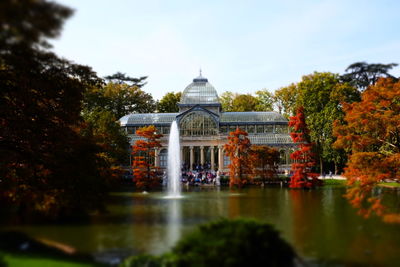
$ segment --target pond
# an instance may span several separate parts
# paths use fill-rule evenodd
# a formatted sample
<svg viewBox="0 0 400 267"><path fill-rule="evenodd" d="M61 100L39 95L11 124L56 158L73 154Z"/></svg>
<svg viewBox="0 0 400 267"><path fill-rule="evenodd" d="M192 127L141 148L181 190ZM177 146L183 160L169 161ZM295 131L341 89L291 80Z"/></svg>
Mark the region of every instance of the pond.
<svg viewBox="0 0 400 267"><path fill-rule="evenodd" d="M198 224L222 217L232 218L243 217L255 218L273 224L281 233L282 237L288 241L302 257L309 261L318 260L319 262L370 265L394 265L400 261L400 226L382 223L379 218L364 219L356 214L356 210L351 207L343 197L344 189L327 187L306 191L275 187L271 188L254 188L239 190L230 190L226 188L193 188L183 192L183 199L165 199L163 192L145 194L134 192L117 192L111 194L108 203L109 214L91 216L90 223L65 225L31 225L8 227L7 228L24 232L34 237L58 241L74 247L81 251L94 254L98 260L107 261L111 258L122 258L128 255L142 253L159 254L165 252L181 237L195 228ZM386 192L396 201L400 201L399 190Z"/></svg>

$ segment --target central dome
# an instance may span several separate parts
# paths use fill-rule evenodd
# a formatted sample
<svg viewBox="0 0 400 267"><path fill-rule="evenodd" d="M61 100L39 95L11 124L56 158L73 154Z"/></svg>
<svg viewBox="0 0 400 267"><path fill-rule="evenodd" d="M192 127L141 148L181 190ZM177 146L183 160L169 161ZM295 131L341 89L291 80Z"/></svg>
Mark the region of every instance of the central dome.
<svg viewBox="0 0 400 267"><path fill-rule="evenodd" d="M219 104L218 94L213 86L209 83L207 78L203 77L200 71L200 75L197 78L193 79L193 82L187 86L183 92L181 99L180 104Z"/></svg>

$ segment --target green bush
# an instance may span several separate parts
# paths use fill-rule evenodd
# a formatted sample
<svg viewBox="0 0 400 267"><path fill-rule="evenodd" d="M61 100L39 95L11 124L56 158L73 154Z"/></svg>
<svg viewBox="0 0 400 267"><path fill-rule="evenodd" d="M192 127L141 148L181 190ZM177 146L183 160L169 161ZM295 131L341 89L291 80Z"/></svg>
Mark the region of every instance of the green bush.
<svg viewBox="0 0 400 267"><path fill-rule="evenodd" d="M120 266L123 267L156 267L167 266L164 262L165 257L163 256L158 256L160 257L148 255L140 255L138 256L131 257L124 261Z"/></svg>
<svg viewBox="0 0 400 267"><path fill-rule="evenodd" d="M288 243L281 239L278 232L270 225L252 220L244 219L233 220L221 219L217 221L207 224L201 226L195 231L183 239L173 248L172 253L175 257L177 266L292 266L295 256L295 252Z"/></svg>
<svg viewBox="0 0 400 267"><path fill-rule="evenodd" d="M163 255L159 257L145 256L134 257L127 260L123 266L147 266L151 267L168 266L227 266L293 266L296 255L291 246L280 237L278 232L269 225L252 220L244 219L231 220L225 219L199 226L196 230L178 242L171 252Z"/></svg>

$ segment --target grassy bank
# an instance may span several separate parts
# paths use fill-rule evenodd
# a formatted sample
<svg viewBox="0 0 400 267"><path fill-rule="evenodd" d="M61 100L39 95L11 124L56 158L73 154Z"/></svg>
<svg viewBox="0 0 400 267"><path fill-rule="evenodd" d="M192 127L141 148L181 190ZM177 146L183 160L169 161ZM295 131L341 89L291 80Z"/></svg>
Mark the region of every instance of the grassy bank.
<svg viewBox="0 0 400 267"><path fill-rule="evenodd" d="M323 180L323 184L324 186L341 187L346 187L346 184L347 180L331 179L325 179Z"/></svg>
<svg viewBox="0 0 400 267"><path fill-rule="evenodd" d="M379 183L378 185L383 187L392 188L400 189L400 183L394 182L381 182L383 183Z"/></svg>
<svg viewBox="0 0 400 267"><path fill-rule="evenodd" d="M19 253L17 254L11 253L5 252L7 253L0 253L2 262L0 262L0 266L7 266L11 267L15 266L44 267L56 266L59 267L80 267L99 266L94 264L85 262L69 261L64 259L50 258L39 257L32 255L23 255Z"/></svg>

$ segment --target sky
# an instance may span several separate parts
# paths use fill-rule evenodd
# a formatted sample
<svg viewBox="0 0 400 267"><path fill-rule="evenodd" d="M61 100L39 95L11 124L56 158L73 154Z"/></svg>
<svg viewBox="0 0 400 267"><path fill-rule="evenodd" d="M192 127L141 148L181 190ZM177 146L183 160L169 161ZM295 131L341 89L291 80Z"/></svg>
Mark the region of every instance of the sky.
<svg viewBox="0 0 400 267"><path fill-rule="evenodd" d="M156 99L160 99L168 92L180 92L198 76L200 68L203 74L216 89L219 95L226 91L254 94L257 90L266 89L272 91L300 81L302 76L318 71L325 72L343 73L350 64L360 61L371 63L400 63L400 0L328 0L324 1L312 0L240 0L203 0L199 1L185 0L58 0L58 2L74 9L75 13L65 24L61 36L52 42L54 51L59 55L80 64L91 66L102 77L119 71L133 77L148 76L147 83L143 90L149 93ZM391 71L391 75L400 76L400 66Z"/></svg>

